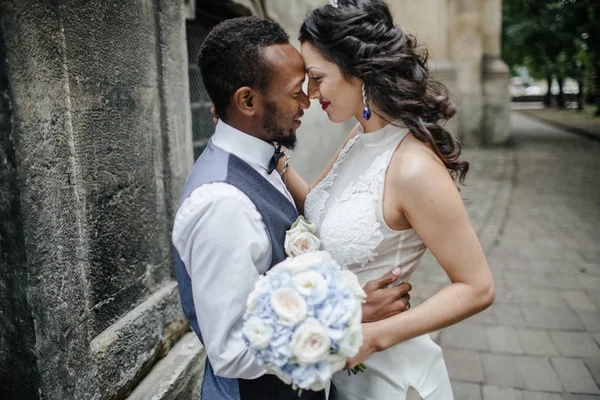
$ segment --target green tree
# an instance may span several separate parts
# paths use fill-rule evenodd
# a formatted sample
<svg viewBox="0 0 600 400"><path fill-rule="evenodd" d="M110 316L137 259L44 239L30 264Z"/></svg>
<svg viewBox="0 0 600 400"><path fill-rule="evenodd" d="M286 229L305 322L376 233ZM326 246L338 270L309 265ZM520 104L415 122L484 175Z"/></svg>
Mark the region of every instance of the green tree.
<svg viewBox="0 0 600 400"><path fill-rule="evenodd" d="M596 0L562 0L561 2L564 19L564 29L573 34L573 43L571 57L572 62L569 76L577 79L580 85L580 102L583 102L583 82L587 80L591 84L589 88L590 98L597 104L596 114L600 116L600 3Z"/></svg>
<svg viewBox="0 0 600 400"><path fill-rule="evenodd" d="M550 87L554 76L560 88L557 100L558 107L565 107L565 100L562 88L564 80L568 77L576 79L580 86L580 94L583 94L583 83L587 74L595 73L596 77L600 76L597 47L600 43L598 39L598 24L593 21L600 21L598 13L600 9L597 0L503 0L503 58L512 69L523 65L527 67L535 78L548 80L548 90L543 103L550 105L551 96ZM596 85L596 92L600 92L598 87L599 79L595 79ZM584 99L580 95L580 102Z"/></svg>

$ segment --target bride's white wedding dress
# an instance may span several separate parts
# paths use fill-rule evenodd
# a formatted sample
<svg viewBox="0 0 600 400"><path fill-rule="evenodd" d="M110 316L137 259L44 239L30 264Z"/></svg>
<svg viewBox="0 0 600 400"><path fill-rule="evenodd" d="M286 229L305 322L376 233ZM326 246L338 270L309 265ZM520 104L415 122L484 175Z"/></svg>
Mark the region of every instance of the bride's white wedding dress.
<svg viewBox="0 0 600 400"><path fill-rule="evenodd" d="M389 228L384 219L382 203L386 171L394 151L406 135L408 130L390 124L378 131L366 134L362 131L346 145L329 173L308 195L305 204L305 215L308 220L315 223L324 249L328 251L335 260L356 274L362 286L369 280L379 278L397 266L402 266L403 274L398 283L407 279L418 265L426 249L422 240L413 229L399 231ZM331 400L404 400L409 387L416 389L422 398L428 400L453 400L450 383L440 347L432 341L428 334L396 345L387 350L370 355L365 362L367 368L365 372L350 376L344 370L334 375Z"/></svg>

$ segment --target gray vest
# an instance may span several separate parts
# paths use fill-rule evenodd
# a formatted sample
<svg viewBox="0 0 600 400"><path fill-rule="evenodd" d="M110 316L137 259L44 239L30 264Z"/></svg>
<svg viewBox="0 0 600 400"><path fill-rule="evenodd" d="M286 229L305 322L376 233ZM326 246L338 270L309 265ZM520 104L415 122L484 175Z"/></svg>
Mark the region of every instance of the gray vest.
<svg viewBox="0 0 600 400"><path fill-rule="evenodd" d="M197 188L207 183L222 182L232 185L241 190L253 202L264 221L271 245L271 267L285 259L284 245L285 233L297 217L297 211L287 198L268 181L250 166L238 157L216 146L209 139L209 144L195 164L185 184L181 199L181 204ZM273 375L266 375L254 380L224 378L216 376L207 357L201 399L206 400L299 399L297 393ZM194 331L202 342L202 336L197 321L193 300L191 281L184 264L175 248L174 253L176 271L182 308ZM300 399L324 399L324 392L317 393L306 391Z"/></svg>

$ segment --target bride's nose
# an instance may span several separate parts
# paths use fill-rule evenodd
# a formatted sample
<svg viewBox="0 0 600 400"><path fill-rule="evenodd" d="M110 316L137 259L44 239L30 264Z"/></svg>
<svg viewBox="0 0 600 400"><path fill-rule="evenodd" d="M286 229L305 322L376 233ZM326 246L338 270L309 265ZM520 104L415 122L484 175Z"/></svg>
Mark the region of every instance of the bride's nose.
<svg viewBox="0 0 600 400"><path fill-rule="evenodd" d="M313 81L314 80L309 80L307 93L309 97L311 100L316 99L320 96L318 85L319 84Z"/></svg>

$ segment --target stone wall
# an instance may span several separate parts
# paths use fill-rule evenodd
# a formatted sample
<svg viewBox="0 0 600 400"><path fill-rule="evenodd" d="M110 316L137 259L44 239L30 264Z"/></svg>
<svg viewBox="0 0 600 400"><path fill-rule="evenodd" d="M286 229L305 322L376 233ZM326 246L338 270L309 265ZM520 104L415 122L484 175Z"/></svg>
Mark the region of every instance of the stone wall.
<svg viewBox="0 0 600 400"><path fill-rule="evenodd" d="M0 36L0 322L0 392L10 397L15 395L19 398L35 398L39 380L35 352L35 337L34 322L31 316L31 306L27 300L27 259L24 249L23 225L17 178L16 174L17 162L11 133L13 124L11 105L8 88L5 39Z"/></svg>
<svg viewBox="0 0 600 400"><path fill-rule="evenodd" d="M123 2L4 0L0 3L1 54L0 98L0 290L2 321L0 329L0 392L12 399L121 399L188 329L181 314L172 265L170 230L182 184L193 161L192 157L183 2L162 0Z"/></svg>

